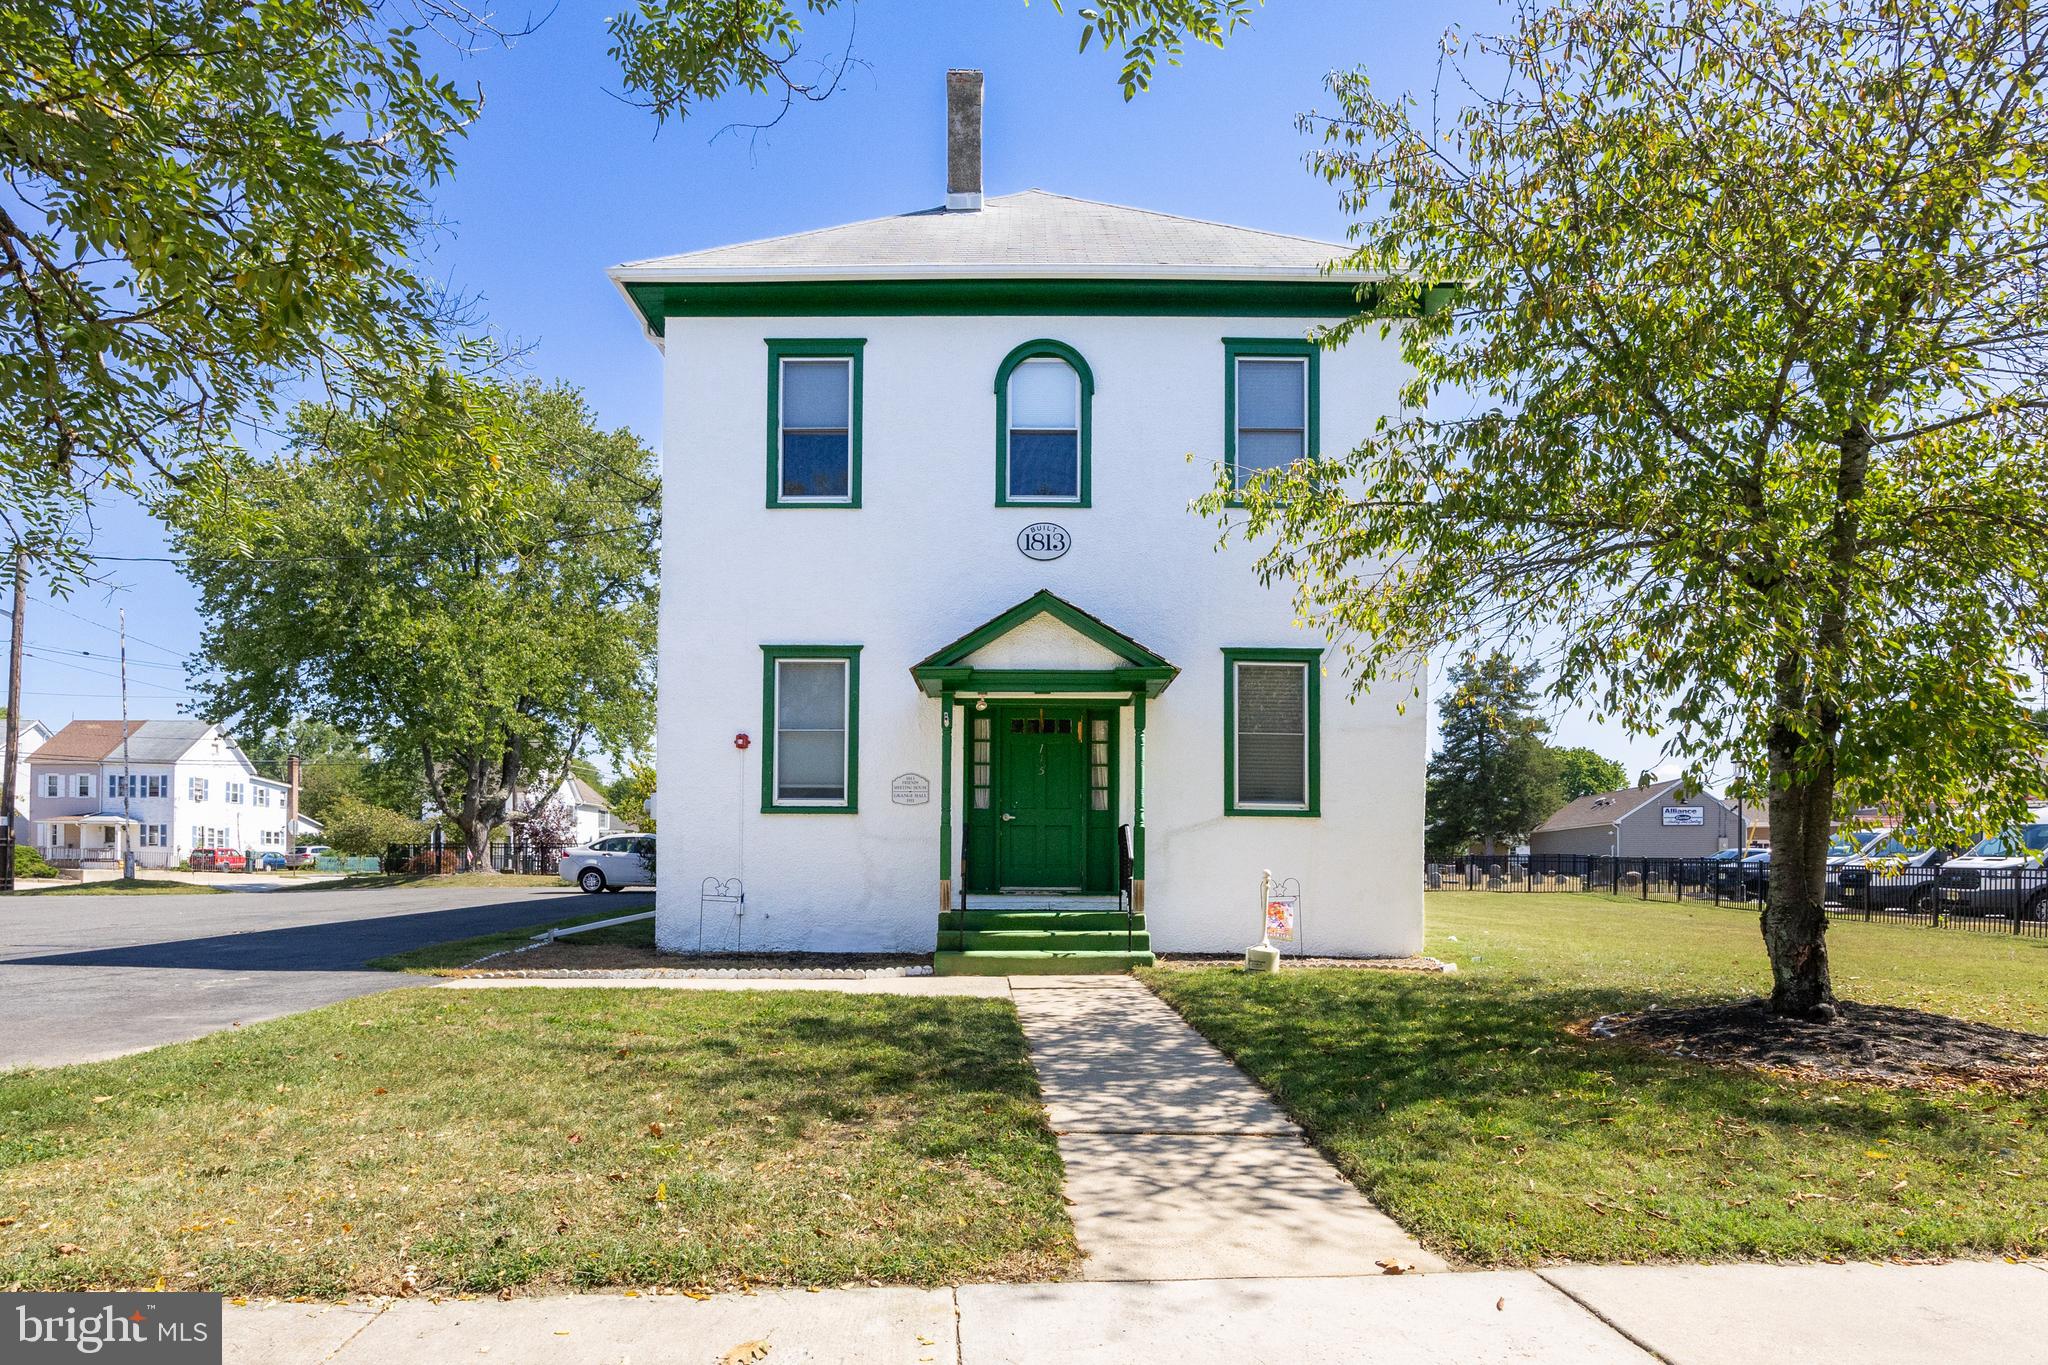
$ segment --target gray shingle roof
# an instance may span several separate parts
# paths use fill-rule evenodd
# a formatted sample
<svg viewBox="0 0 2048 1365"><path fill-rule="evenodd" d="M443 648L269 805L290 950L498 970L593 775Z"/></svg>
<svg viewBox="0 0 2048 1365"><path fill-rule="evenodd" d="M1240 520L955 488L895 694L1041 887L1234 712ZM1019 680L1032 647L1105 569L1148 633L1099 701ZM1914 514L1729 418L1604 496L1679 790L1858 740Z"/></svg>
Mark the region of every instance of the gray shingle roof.
<svg viewBox="0 0 2048 1365"><path fill-rule="evenodd" d="M1349 253L1346 245L1069 197L1035 189L987 199L979 212L929 210L629 263L613 269L615 279L640 280L705 277L869 276L1131 272L1203 278L1220 276L1321 275L1325 265Z"/></svg>
<svg viewBox="0 0 2048 1365"><path fill-rule="evenodd" d="M164 763L177 761L203 739L210 727L204 721L187 719L129 722L126 756L131 763ZM29 757L31 763L66 760L95 762L120 758L122 750L120 721L72 721Z"/></svg>
<svg viewBox="0 0 2048 1365"><path fill-rule="evenodd" d="M1608 826L1679 785L1674 779L1645 787L1634 787L1579 797L1563 806L1533 832L1537 833Z"/></svg>

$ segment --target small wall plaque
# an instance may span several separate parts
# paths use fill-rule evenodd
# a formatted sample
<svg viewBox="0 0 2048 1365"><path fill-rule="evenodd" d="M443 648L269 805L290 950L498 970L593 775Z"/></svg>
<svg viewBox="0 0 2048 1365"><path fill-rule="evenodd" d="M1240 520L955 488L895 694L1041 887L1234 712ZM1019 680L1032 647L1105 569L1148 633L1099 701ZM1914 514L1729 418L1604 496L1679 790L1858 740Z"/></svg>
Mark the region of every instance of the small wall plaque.
<svg viewBox="0 0 2048 1365"><path fill-rule="evenodd" d="M891 797L895 805L916 806L928 804L930 800L930 784L927 778L920 775L907 773L896 777L892 782Z"/></svg>
<svg viewBox="0 0 2048 1365"><path fill-rule="evenodd" d="M1055 523L1039 522L1025 526L1018 534L1016 542L1018 548L1026 557L1039 561L1055 560L1065 555L1071 547L1071 536L1065 528Z"/></svg>

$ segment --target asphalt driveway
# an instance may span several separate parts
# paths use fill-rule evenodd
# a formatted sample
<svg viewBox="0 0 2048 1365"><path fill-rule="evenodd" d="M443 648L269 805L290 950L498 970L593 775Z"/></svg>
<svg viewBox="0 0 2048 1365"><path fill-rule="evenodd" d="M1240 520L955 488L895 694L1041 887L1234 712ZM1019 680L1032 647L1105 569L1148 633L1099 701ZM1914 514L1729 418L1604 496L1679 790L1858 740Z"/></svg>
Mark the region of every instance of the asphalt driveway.
<svg viewBox="0 0 2048 1365"><path fill-rule="evenodd" d="M570 888L435 888L413 886L372 890L128 896L28 896L0 898L0 1068L66 1064L116 1056L373 992L422 983L419 977L365 969L365 962L391 952L603 910L621 914L652 908L650 894L628 892L598 900Z"/></svg>

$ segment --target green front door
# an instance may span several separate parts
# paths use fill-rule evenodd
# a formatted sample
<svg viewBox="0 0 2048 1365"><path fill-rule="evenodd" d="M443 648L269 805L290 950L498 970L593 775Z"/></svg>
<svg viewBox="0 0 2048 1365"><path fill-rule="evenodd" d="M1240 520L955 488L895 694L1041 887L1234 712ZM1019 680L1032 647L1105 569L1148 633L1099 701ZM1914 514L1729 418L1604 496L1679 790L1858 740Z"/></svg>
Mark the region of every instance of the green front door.
<svg viewBox="0 0 2048 1365"><path fill-rule="evenodd" d="M1003 889L1083 890L1087 882L1087 842L1088 774L1085 709L1034 707L1010 710L999 718L997 741L1000 755L996 794L999 883Z"/></svg>

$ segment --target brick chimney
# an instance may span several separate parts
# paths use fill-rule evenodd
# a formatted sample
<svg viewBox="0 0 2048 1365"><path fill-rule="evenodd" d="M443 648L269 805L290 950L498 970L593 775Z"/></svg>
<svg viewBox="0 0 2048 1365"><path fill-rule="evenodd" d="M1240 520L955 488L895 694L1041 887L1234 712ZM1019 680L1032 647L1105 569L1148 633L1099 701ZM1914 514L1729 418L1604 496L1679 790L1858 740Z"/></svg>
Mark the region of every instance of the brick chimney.
<svg viewBox="0 0 2048 1365"><path fill-rule="evenodd" d="M301 760L299 755L293 754L288 757L288 769L286 803L287 827L285 833L285 844L288 849L295 846L296 826L298 820L301 779Z"/></svg>
<svg viewBox="0 0 2048 1365"><path fill-rule="evenodd" d="M947 72L947 211L976 212L983 207L983 73L979 70L954 69Z"/></svg>

